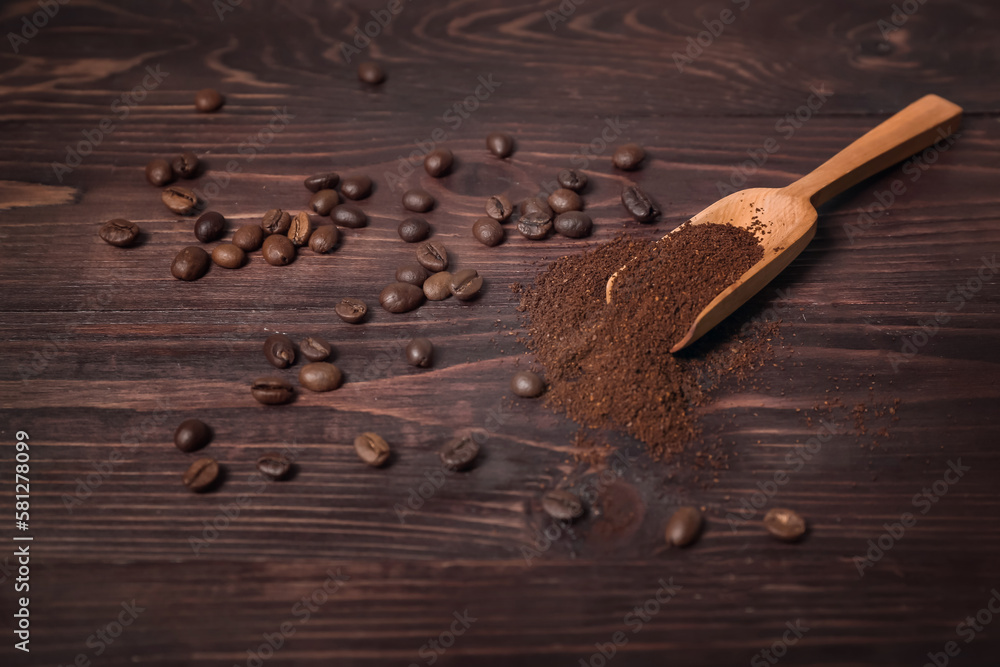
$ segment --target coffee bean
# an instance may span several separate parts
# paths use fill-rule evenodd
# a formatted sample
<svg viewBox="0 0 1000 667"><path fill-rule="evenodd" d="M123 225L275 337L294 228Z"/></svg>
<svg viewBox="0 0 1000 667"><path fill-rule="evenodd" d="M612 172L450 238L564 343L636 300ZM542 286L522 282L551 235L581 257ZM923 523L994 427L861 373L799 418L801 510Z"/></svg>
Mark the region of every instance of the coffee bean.
<svg viewBox="0 0 1000 667"><path fill-rule="evenodd" d="M645 157L645 151L641 146L635 143L629 143L617 147L613 154L612 159L614 166L620 169L629 171L637 169Z"/></svg>
<svg viewBox="0 0 1000 667"><path fill-rule="evenodd" d="M439 453L442 462L446 468L455 471L461 471L469 469L473 464L479 453L479 446L470 435L464 435L455 438L446 443Z"/></svg>
<svg viewBox="0 0 1000 667"><path fill-rule="evenodd" d="M397 231L401 239L408 243L419 242L425 240L430 233L430 225L424 220L419 218L409 217L400 222Z"/></svg>
<svg viewBox="0 0 1000 667"><path fill-rule="evenodd" d="M196 246L188 246L180 251L176 256L172 263L171 270L172 275L179 280L190 281L196 280L203 276L208 270L210 262L210 258L207 252L201 248Z"/></svg>
<svg viewBox="0 0 1000 667"><path fill-rule="evenodd" d="M305 187L310 191L315 193L321 190L335 188L341 177L336 173L330 172L326 173L316 174L309 177L304 180Z"/></svg>
<svg viewBox="0 0 1000 667"><path fill-rule="evenodd" d="M254 380L251 385L251 393L254 399L263 404L270 405L276 405L288 403L294 398L294 387L288 382L282 378L278 377L262 377Z"/></svg>
<svg viewBox="0 0 1000 667"><path fill-rule="evenodd" d="M483 279L475 269L462 269L453 274L450 286L452 295L461 300L469 300L475 297L480 290L483 284Z"/></svg>
<svg viewBox="0 0 1000 667"><path fill-rule="evenodd" d="M416 250L416 257L418 262L430 271L435 272L445 271L448 267L448 254L444 245L439 242L430 241L422 243Z"/></svg>
<svg viewBox="0 0 1000 667"><path fill-rule="evenodd" d="M402 313L414 310L424 302L424 295L421 288L408 283L396 282L385 287L380 294L379 301L384 309L392 313Z"/></svg>
<svg viewBox="0 0 1000 667"><path fill-rule="evenodd" d="M806 531L806 522L799 514L792 510L783 508L772 508L765 515L763 519L764 526L771 535L782 541L793 542L802 537Z"/></svg>
<svg viewBox="0 0 1000 667"><path fill-rule="evenodd" d="M582 516L584 509L580 499L574 494L565 490L550 490L543 495L542 500L542 506L545 512L551 517L559 521L572 521Z"/></svg>
<svg viewBox="0 0 1000 667"><path fill-rule="evenodd" d="M545 390L545 383L540 376L533 372L529 371L519 371L512 376L510 384L511 391L517 396L527 398L534 398L540 396Z"/></svg>
<svg viewBox="0 0 1000 667"><path fill-rule="evenodd" d="M425 170L431 177L438 178L446 175L453 165L453 154L449 149L439 148L431 151L425 156L424 163Z"/></svg>
<svg viewBox="0 0 1000 667"><path fill-rule="evenodd" d="M347 204L341 204L333 209L331 213L331 219L338 225L348 228L362 228L368 225L368 218L364 211L355 206Z"/></svg>
<svg viewBox="0 0 1000 667"><path fill-rule="evenodd" d="M277 452L270 452L264 454L257 459L256 466L258 471L264 476L276 481L286 478L290 472L292 465L288 458Z"/></svg>
<svg viewBox="0 0 1000 667"><path fill-rule="evenodd" d="M385 79L385 74L381 66L374 62L366 61L359 64L357 72L358 77L362 82L374 85L382 83Z"/></svg>
<svg viewBox="0 0 1000 667"><path fill-rule="evenodd" d="M246 252L251 252L260 249L264 239L264 230L258 225L243 225L233 235L232 243Z"/></svg>
<svg viewBox="0 0 1000 667"><path fill-rule="evenodd" d="M299 212L292 220L287 236L294 246L299 247L306 245L313 231L313 223L308 213L304 212Z"/></svg>
<svg viewBox="0 0 1000 667"><path fill-rule="evenodd" d="M693 543L697 538L703 526L703 517L699 510L690 506L684 506L677 509L669 519L666 529L665 536L668 543L678 547L684 547Z"/></svg>
<svg viewBox="0 0 1000 667"><path fill-rule="evenodd" d="M363 432L354 439L354 448L360 459L365 463L373 467L379 467L383 465L388 461L391 451L387 442L380 435L370 432Z"/></svg>
<svg viewBox="0 0 1000 667"><path fill-rule="evenodd" d="M333 364L325 361L310 362L302 367L299 373L299 383L304 387L314 392L327 392L337 389L342 383L342 374L339 368Z"/></svg>
<svg viewBox="0 0 1000 667"><path fill-rule="evenodd" d="M194 153L188 152L184 152L173 159L171 164L172 170L177 176L186 179L190 179L196 176L199 166L199 159Z"/></svg>
<svg viewBox="0 0 1000 667"><path fill-rule="evenodd" d="M225 243L217 246L212 250L211 257L214 263L223 268L232 269L240 268L244 264L246 256L244 251L233 243Z"/></svg>
<svg viewBox="0 0 1000 667"><path fill-rule="evenodd" d="M341 184L341 193L345 198L353 200L359 200L367 198L372 193L372 180L367 176L362 175L358 176L351 176L344 178Z"/></svg>
<svg viewBox="0 0 1000 667"><path fill-rule="evenodd" d="M578 192L582 191L586 186L588 182L588 178L586 174L572 169L562 169L557 176L557 182L563 188Z"/></svg>
<svg viewBox="0 0 1000 667"><path fill-rule="evenodd" d="M593 227L592 219L585 213L578 211L567 211L556 216L554 222L554 228L556 232L569 238L582 238L590 235Z"/></svg>
<svg viewBox="0 0 1000 667"><path fill-rule="evenodd" d="M260 225L266 235L279 234L286 234L291 224L291 215L287 212L277 209L270 209L263 216Z"/></svg>
<svg viewBox="0 0 1000 667"><path fill-rule="evenodd" d="M452 274L446 271L442 271L433 274L423 283L423 289L426 299L433 301L438 301L446 299L451 296L451 286Z"/></svg>
<svg viewBox="0 0 1000 667"><path fill-rule="evenodd" d="M521 202L521 211L522 215L530 213L544 213L550 220L555 215L552 209L544 200L537 197L531 197Z"/></svg>
<svg viewBox="0 0 1000 667"><path fill-rule="evenodd" d="M411 365L424 368L430 366L433 354L433 345L429 339L423 337L419 337L410 341L405 348L406 361Z"/></svg>
<svg viewBox="0 0 1000 667"><path fill-rule="evenodd" d="M514 140L509 134L498 132L487 134L486 141L486 147L490 153L499 158L505 158L512 154L514 146Z"/></svg>
<svg viewBox="0 0 1000 667"><path fill-rule="evenodd" d="M318 214L324 216L329 215L333 208L339 204L340 200L338 193L332 189L324 189L318 191L312 195L309 201L309 207Z"/></svg>
<svg viewBox="0 0 1000 667"><path fill-rule="evenodd" d="M435 203L433 198L427 191L417 188L405 191L401 199L403 207L408 210L416 212L426 212L432 209Z"/></svg>
<svg viewBox="0 0 1000 667"><path fill-rule="evenodd" d="M220 474L219 463L214 459L205 457L200 458L193 462L185 472L183 476L183 483L190 490L194 492L204 492L209 490L218 482Z"/></svg>
<svg viewBox="0 0 1000 667"><path fill-rule="evenodd" d="M340 233L336 226L332 225L322 225L315 229L309 239L309 248L314 252L320 254L324 254L331 251L337 244L340 238Z"/></svg>
<svg viewBox="0 0 1000 667"><path fill-rule="evenodd" d="M497 246L504 240L505 232L501 224L495 219L488 217L481 217L477 219L472 228L472 233L474 238L484 245L491 247Z"/></svg>
<svg viewBox="0 0 1000 667"><path fill-rule="evenodd" d="M294 261L296 254L296 249L292 242L286 236L279 234L274 234L265 239L262 246L262 254L266 262L274 266L284 266Z"/></svg>
<svg viewBox="0 0 1000 667"><path fill-rule="evenodd" d="M178 186L168 186L161 192L161 199L168 209L177 214L184 215L189 215L193 213L199 205L199 201L196 195L188 189Z"/></svg>
<svg viewBox="0 0 1000 667"><path fill-rule="evenodd" d="M194 233L197 239L203 243L209 243L218 239L224 234L226 227L226 220L220 213L213 211L207 211L196 220L194 228Z"/></svg>
<svg viewBox="0 0 1000 667"><path fill-rule="evenodd" d="M557 214L569 211L580 211L583 207L583 203L581 198L575 191L564 188L559 188L549 195L547 202L553 211Z"/></svg>
<svg viewBox="0 0 1000 667"><path fill-rule="evenodd" d="M546 214L542 211L529 211L521 216L517 223L517 229L524 237L533 240L541 240L547 237L553 227L551 215Z"/></svg>
<svg viewBox="0 0 1000 667"><path fill-rule="evenodd" d="M182 452L192 452L204 447L210 442L212 435L211 429L203 422L197 419L189 419L182 422L175 431L174 438L175 446Z"/></svg>
<svg viewBox="0 0 1000 667"><path fill-rule="evenodd" d="M365 303L358 299L348 297L341 300L335 307L336 314L345 322L354 324L362 321L367 313L367 307Z"/></svg>
<svg viewBox="0 0 1000 667"><path fill-rule="evenodd" d="M500 222L504 221L510 216L513 211L513 206L509 198L503 194L491 196L487 201L485 207L485 211L489 217Z"/></svg>
<svg viewBox="0 0 1000 667"><path fill-rule="evenodd" d="M423 285L426 280L429 276L428 270L418 263L412 262L401 266L396 270L395 277L398 282L408 283L419 287Z"/></svg>
<svg viewBox="0 0 1000 667"><path fill-rule="evenodd" d="M225 101L223 96L215 89L206 88L198 91L195 96L194 101L195 107L197 111L205 113L215 111L222 107Z"/></svg>
<svg viewBox="0 0 1000 667"><path fill-rule="evenodd" d="M321 337L315 336L310 336L302 340L299 347L303 357L312 362L328 360L332 352L332 348L329 342Z"/></svg>
<svg viewBox="0 0 1000 667"><path fill-rule="evenodd" d="M102 225L99 231L99 235L102 240L111 245L119 247L127 247L133 245L139 235L140 231L139 226L132 222L124 219L112 219Z"/></svg>
<svg viewBox="0 0 1000 667"><path fill-rule="evenodd" d="M623 188L621 195L621 202L628 213L637 221L643 223L648 223L653 221L659 215L660 211L650 197L636 185L632 184Z"/></svg>
<svg viewBox="0 0 1000 667"><path fill-rule="evenodd" d="M155 186L160 187L167 185L174 180L173 170L170 164L167 160L161 158L157 158L152 160L146 165L145 172L146 177L149 183Z"/></svg>
<svg viewBox="0 0 1000 667"><path fill-rule="evenodd" d="M266 337L263 347L263 353L268 362L277 368L281 369L286 368L294 363L296 356L296 348L291 338L284 334L276 333Z"/></svg>

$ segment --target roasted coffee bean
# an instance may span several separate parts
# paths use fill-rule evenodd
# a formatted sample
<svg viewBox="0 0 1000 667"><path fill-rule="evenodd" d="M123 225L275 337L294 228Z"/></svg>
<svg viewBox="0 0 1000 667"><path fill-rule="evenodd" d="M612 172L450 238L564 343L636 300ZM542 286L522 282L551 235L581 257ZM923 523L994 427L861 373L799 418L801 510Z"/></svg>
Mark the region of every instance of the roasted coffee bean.
<svg viewBox="0 0 1000 667"><path fill-rule="evenodd" d="M637 221L643 223L648 223L653 221L659 215L660 211L650 197L636 185L632 184L623 188L621 195L621 200L624 207L629 214Z"/></svg>
<svg viewBox="0 0 1000 667"><path fill-rule="evenodd" d="M309 201L309 205L312 210L320 215L326 216L339 204L340 200L338 193L333 189L324 189L318 191L312 195Z"/></svg>
<svg viewBox="0 0 1000 667"><path fill-rule="evenodd" d="M491 247L498 245L504 240L505 232L501 224L496 220L490 217L481 217L477 219L472 228L472 233L474 238L484 245Z"/></svg>
<svg viewBox="0 0 1000 667"><path fill-rule="evenodd" d="M357 176L348 176L342 180L340 189L341 193L345 198L353 200L359 200L367 198L372 193L372 181L368 176L361 175Z"/></svg>
<svg viewBox="0 0 1000 667"><path fill-rule="evenodd" d="M225 101L223 96L215 89L206 88L198 91L195 96L194 101L195 107L197 111L206 113L215 111L222 107Z"/></svg>
<svg viewBox="0 0 1000 667"><path fill-rule="evenodd" d="M584 509L580 499L574 494L565 490L550 490L543 495L542 500L542 506L545 512L551 517L559 521L572 521L582 516Z"/></svg>
<svg viewBox="0 0 1000 667"><path fill-rule="evenodd" d="M212 435L211 429L203 422L197 419L189 419L182 422L175 431L174 438L174 442L176 447L183 452L192 452L204 447L210 442Z"/></svg>
<svg viewBox="0 0 1000 667"><path fill-rule="evenodd" d="M419 337L410 341L405 349L406 362L413 366L424 368L430 366L433 354L433 345L430 340L424 337Z"/></svg>
<svg viewBox="0 0 1000 667"><path fill-rule="evenodd" d="M435 202L433 197L423 189L416 188L405 191L401 200L403 206L408 210L416 212L426 212L432 209Z"/></svg>
<svg viewBox="0 0 1000 667"><path fill-rule="evenodd" d="M292 465L290 460L279 452L270 452L264 454L257 459L256 466L258 471L263 475L273 480L280 480L286 478L290 472Z"/></svg>
<svg viewBox="0 0 1000 667"><path fill-rule="evenodd" d="M276 333L267 337L264 343L263 348L264 355L268 362L277 368L281 369L289 367L294 363L296 356L296 348L291 338L284 334Z"/></svg>
<svg viewBox="0 0 1000 667"><path fill-rule="evenodd" d="M210 490L219 480L220 472L220 468L218 462L214 459L208 457L200 458L193 462L185 472L183 476L183 483L190 490L194 492L202 492Z"/></svg>
<svg viewBox="0 0 1000 667"><path fill-rule="evenodd" d="M336 314L345 322L354 324L362 321L367 313L367 305L362 301L358 299L348 297L341 300L335 307Z"/></svg>
<svg viewBox="0 0 1000 667"><path fill-rule="evenodd" d="M513 211L513 206L509 198L503 194L499 194L490 197L487 201L485 207L485 211L489 217L500 222L504 221L510 216Z"/></svg>
<svg viewBox="0 0 1000 667"><path fill-rule="evenodd" d="M550 219L555 215L552 209L544 200L537 197L532 197L524 200L521 204L521 211L522 215L530 213L540 213L544 214Z"/></svg>
<svg viewBox="0 0 1000 667"><path fill-rule="evenodd" d="M266 235L279 234L286 234L291 224L291 215L287 212L277 209L270 209L263 216L260 225Z"/></svg>
<svg viewBox="0 0 1000 667"><path fill-rule="evenodd" d="M358 77L362 82L374 85L382 83L385 79L385 74L381 66L376 62L366 61L359 64L357 72Z"/></svg>
<svg viewBox="0 0 1000 667"><path fill-rule="evenodd" d="M498 132L487 134L486 141L486 147L490 153L499 158L505 158L512 154L514 146L514 140L509 134Z"/></svg>
<svg viewBox="0 0 1000 667"><path fill-rule="evenodd" d="M332 348L329 342L321 337L315 336L310 336L302 340L299 347L303 357L312 362L328 360L332 352Z"/></svg>
<svg viewBox="0 0 1000 667"><path fill-rule="evenodd" d="M138 237L140 232L139 226L132 222L124 219L112 219L102 225L99 231L99 235L102 240L111 245L119 247L127 247L133 245Z"/></svg>
<svg viewBox="0 0 1000 667"><path fill-rule="evenodd" d="M258 225L250 225L242 225L233 235L232 243L246 252L251 252L260 249L264 239L264 230Z"/></svg>
<svg viewBox="0 0 1000 667"><path fill-rule="evenodd" d="M763 519L764 526L771 535L780 540L790 542L796 541L803 536L806 531L806 522L799 514L792 510L784 508L772 508L765 515Z"/></svg>
<svg viewBox="0 0 1000 667"><path fill-rule="evenodd" d="M442 462L446 468L455 471L461 471L469 469L473 464L479 453L479 446L470 435L464 435L455 438L446 443L439 453Z"/></svg>
<svg viewBox="0 0 1000 667"><path fill-rule="evenodd" d="M397 231L401 239L408 243L413 243L425 240L430 233L430 225L424 220L419 218L409 217L400 222Z"/></svg>
<svg viewBox="0 0 1000 667"><path fill-rule="evenodd" d="M422 243L417 249L416 258L419 263L430 271L437 272L447 270L449 261L447 251L444 245L439 242L430 241Z"/></svg>
<svg viewBox="0 0 1000 667"><path fill-rule="evenodd" d="M313 231L313 223L308 213L304 212L299 212L292 220L287 236L294 246L299 247L306 245Z"/></svg>
<svg viewBox="0 0 1000 667"><path fill-rule="evenodd" d="M171 164L173 172L178 176L185 179L190 179L196 176L199 166L199 159L194 153L188 152L184 152L173 159Z"/></svg>
<svg viewBox="0 0 1000 667"><path fill-rule="evenodd" d="M588 182L588 178L586 174L572 169L564 169L559 172L557 176L557 182L563 188L578 192L582 191L586 186Z"/></svg>
<svg viewBox="0 0 1000 667"><path fill-rule="evenodd" d="M278 377L262 377L254 380L251 385L251 393L254 399L263 404L270 405L276 405L288 403L294 398L294 388L289 382L282 378Z"/></svg>
<svg viewBox="0 0 1000 667"><path fill-rule="evenodd" d="M483 286L483 279L475 269L462 269L453 274L450 288L453 295L460 300L469 300L475 297Z"/></svg>
<svg viewBox="0 0 1000 667"><path fill-rule="evenodd" d="M527 398L534 398L540 396L545 390L545 383L540 376L533 372L529 371L519 371L512 376L510 384L511 391L517 396Z"/></svg>
<svg viewBox="0 0 1000 667"><path fill-rule="evenodd" d="M178 186L168 186L161 192L161 198L166 207L176 214L185 215L189 215L193 213L199 205L199 201L196 195L188 189Z"/></svg>
<svg viewBox="0 0 1000 667"><path fill-rule="evenodd" d="M174 180L173 170L170 164L167 160L161 158L157 158L152 160L146 165L145 172L146 177L149 183L155 186L160 187L167 185Z"/></svg>
<svg viewBox="0 0 1000 667"><path fill-rule="evenodd" d="M585 213L578 211L567 211L556 216L554 222L554 228L557 233L570 238L582 238L590 235L593 227L592 219Z"/></svg>
<svg viewBox="0 0 1000 667"><path fill-rule="evenodd" d="M331 213L331 218L336 224L346 228L361 228L367 226L368 222L368 218L364 211L355 206L347 204L342 204L335 207Z"/></svg>
<svg viewBox="0 0 1000 667"><path fill-rule="evenodd" d="M414 310L424 302L424 295L421 288L408 283L396 282L385 287L380 294L379 301L383 308L392 313L402 313Z"/></svg>
<svg viewBox="0 0 1000 667"><path fill-rule="evenodd" d="M423 284L423 289L426 299L433 301L438 301L446 299L451 296L451 286L452 274L446 271L433 273Z"/></svg>
<svg viewBox="0 0 1000 667"><path fill-rule="evenodd" d="M246 256L244 251L233 243L225 243L217 246L212 250L211 257L214 263L223 268L232 269L240 268L244 264Z"/></svg>
<svg viewBox="0 0 1000 667"><path fill-rule="evenodd" d="M265 239L262 246L262 254L266 262L274 266L284 266L294 261L296 254L296 249L293 243L286 236L279 234L274 234Z"/></svg>
<svg viewBox="0 0 1000 667"><path fill-rule="evenodd" d="M342 383L342 374L339 368L333 364L325 361L317 361L304 365L299 372L299 383L304 387L314 392L327 392L337 389Z"/></svg>
<svg viewBox="0 0 1000 667"><path fill-rule="evenodd" d="M207 211L200 216L196 221L194 227L194 233L197 239L203 243L209 243L218 239L224 234L226 227L226 220L220 213L213 211Z"/></svg>
<svg viewBox="0 0 1000 667"><path fill-rule="evenodd" d="M612 159L614 166L620 169L629 171L637 169L645 157L645 151L641 146L635 143L629 143L617 147L613 154Z"/></svg>
<svg viewBox="0 0 1000 667"><path fill-rule="evenodd" d="M665 536L668 543L678 547L684 547L693 543L700 534L703 524L703 516L697 508L689 506L684 506L677 509L670 518L666 528Z"/></svg>
<svg viewBox="0 0 1000 667"><path fill-rule="evenodd" d="M451 150L443 148L431 150L425 157L424 162L425 171L431 176L435 178L441 177L447 174L452 167L454 158Z"/></svg>
<svg viewBox="0 0 1000 667"><path fill-rule="evenodd" d="M203 276L207 271L211 260L207 252L202 248L195 246L188 246L180 251L176 256L172 263L171 270L172 275L179 280L190 281L196 280Z"/></svg>
<svg viewBox="0 0 1000 667"><path fill-rule="evenodd" d="M322 225L315 229L309 239L309 248L314 252L320 254L324 254L331 251L337 244L340 238L340 233L335 225Z"/></svg>
<svg viewBox="0 0 1000 667"><path fill-rule="evenodd" d="M398 282L408 283L419 287L423 285L426 280L429 276L427 269L418 263L412 262L401 266L396 270L395 277Z"/></svg>
<svg viewBox="0 0 1000 667"><path fill-rule="evenodd" d="M391 451L387 442L380 435L370 432L363 432L354 439L354 448L360 459L365 463L373 467L379 467L383 465L388 461Z"/></svg>
<svg viewBox="0 0 1000 667"><path fill-rule="evenodd" d="M581 198L575 191L564 188L559 188L549 195L547 202L553 211L557 214L564 213L568 211L580 211L583 207L583 203Z"/></svg>
<svg viewBox="0 0 1000 667"><path fill-rule="evenodd" d="M553 228L552 217L541 211L531 211L522 215L517 222L518 231L526 238L533 240L540 240L546 238Z"/></svg>
<svg viewBox="0 0 1000 667"><path fill-rule="evenodd" d="M315 193L321 190L335 188L341 177L336 173L330 172L326 173L316 174L309 177L304 180L305 187L310 191Z"/></svg>

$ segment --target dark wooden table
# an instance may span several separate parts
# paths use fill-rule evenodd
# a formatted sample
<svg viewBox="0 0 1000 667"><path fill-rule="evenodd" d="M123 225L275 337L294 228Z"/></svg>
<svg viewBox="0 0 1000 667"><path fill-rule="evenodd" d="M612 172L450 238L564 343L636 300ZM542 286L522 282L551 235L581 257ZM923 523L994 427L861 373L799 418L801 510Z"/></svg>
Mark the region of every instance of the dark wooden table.
<svg viewBox="0 0 1000 667"><path fill-rule="evenodd" d="M0 267L3 350L0 505L5 535L33 537L2 549L2 663L36 665L603 665L630 665L899 664L997 665L1000 621L987 605L1000 587L999 435L1000 295L993 263L998 249L998 7L987 0L924 4L904 21L889 2L798 3L756 0L657 3L362 3L242 1L135 3L72 0L46 19L35 2L5 3L1 24L7 40L0 59ZM954 144L868 180L822 208L816 239L787 272L736 315L737 321L781 314L778 360L755 375L758 391L721 387L703 422L731 453L728 470L698 474L690 461L652 462L640 444L610 433L593 436L621 454L617 477L573 458L577 426L536 402L510 400L507 378L527 363L510 283L529 281L546 262L622 231L658 235L718 198L720 185L781 186L806 172L898 109L932 91L965 106L965 127ZM372 221L328 257L304 253L288 268L269 267L257 252L241 271L217 270L190 285L170 278L170 260L192 238L191 221L169 214L142 175L147 160L186 149L203 156L208 171L192 184L235 225L256 220L269 207L304 208L303 176L326 169L372 175L377 191L361 205ZM445 301L394 317L375 306L379 290L414 250L395 236L402 211L388 174L428 189L440 203L427 217L460 265L480 268L488 287L477 303ZM488 194L534 195L570 162L587 170L593 184L585 200L598 225L593 240L532 243L513 233L500 248L482 248L468 233ZM333 340L347 383L332 395L307 394L282 409L256 405L247 392L248 379L267 372L260 341L273 330ZM625 223L606 142L641 141L651 157L634 178L663 202L666 215L653 229ZM229 472L221 489L205 496L186 493L179 478L190 460L170 443L175 425L196 415L217 432L208 450ZM762 508L731 529L729 518L754 501L796 508L810 520L811 534L797 546L770 541L761 529ZM432 486L438 445L465 429L481 434L486 459L473 471ZM599 490L586 520L556 531L540 510L538 496L555 485ZM709 525L689 551L665 548L664 521L680 502L705 506ZM400 167L431 136L456 151L457 168L441 181ZM30 435L30 526L14 529L16 432ZM385 471L360 466L350 442L361 429L382 432L399 454ZM290 482L263 484L253 475L257 455L285 447L295 454L299 470ZM95 231L110 217L130 218L147 230L140 246L123 251L100 242ZM439 355L429 371L406 366L401 344L418 332L435 340ZM15 597L30 596L30 655L13 649ZM367 324L349 327L331 309L350 294L376 307ZM785 457L821 433L820 417L838 429L798 471ZM364 57L384 62L389 80L374 90L358 84L353 66ZM503 162L485 153L484 136L496 129L516 135L517 153ZM193 92L217 86L228 102L216 115L193 113ZM15 547L30 544L30 593L17 593ZM895 185L900 194L871 220L860 215ZM380 34L344 62L356 29ZM938 312L948 320L921 333ZM898 398L897 422L883 412ZM860 403L865 436L851 411Z"/></svg>

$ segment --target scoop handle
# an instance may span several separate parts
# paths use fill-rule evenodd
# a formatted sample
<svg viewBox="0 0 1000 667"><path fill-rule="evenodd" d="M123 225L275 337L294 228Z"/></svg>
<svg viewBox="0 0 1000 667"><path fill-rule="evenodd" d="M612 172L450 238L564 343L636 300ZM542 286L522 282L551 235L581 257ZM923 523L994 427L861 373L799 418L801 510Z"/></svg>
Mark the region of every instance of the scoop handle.
<svg viewBox="0 0 1000 667"><path fill-rule="evenodd" d="M786 194L809 199L813 206L817 207L848 188L922 150L946 139L961 127L963 108L937 95L927 95L906 107L855 141L810 173L783 189Z"/></svg>

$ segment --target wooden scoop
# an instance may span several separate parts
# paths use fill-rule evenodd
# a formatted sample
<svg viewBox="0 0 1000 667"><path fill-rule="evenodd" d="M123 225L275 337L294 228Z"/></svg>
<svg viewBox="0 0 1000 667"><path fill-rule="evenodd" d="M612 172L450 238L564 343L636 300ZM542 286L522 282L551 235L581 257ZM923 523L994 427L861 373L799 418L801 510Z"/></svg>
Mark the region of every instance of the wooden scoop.
<svg viewBox="0 0 1000 667"><path fill-rule="evenodd" d="M961 125L962 108L936 95L928 95L911 104L870 131L809 174L781 189L755 188L738 191L714 203L671 232L687 225L710 223L725 223L748 229L754 224L764 250L764 256L735 282L720 293L698 314L684 337L669 350L675 353L693 343L747 301L783 270L815 236L817 216L816 208L846 189L920 151L955 132ZM630 267L628 263L609 278L606 288L606 301L611 304L616 277Z"/></svg>

